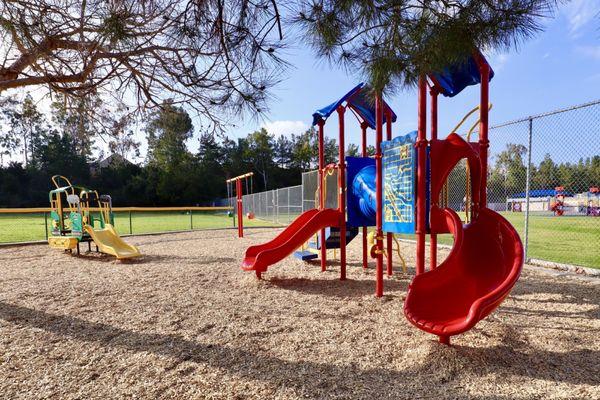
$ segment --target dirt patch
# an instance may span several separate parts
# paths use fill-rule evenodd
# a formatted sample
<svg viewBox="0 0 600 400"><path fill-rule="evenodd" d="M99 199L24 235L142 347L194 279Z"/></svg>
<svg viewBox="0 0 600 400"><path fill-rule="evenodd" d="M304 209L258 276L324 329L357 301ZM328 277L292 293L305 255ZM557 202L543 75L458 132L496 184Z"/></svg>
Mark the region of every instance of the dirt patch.
<svg viewBox="0 0 600 400"><path fill-rule="evenodd" d="M452 348L437 344L436 338L411 327L402 314L403 301L411 275L399 271L385 282L385 298L374 298L374 271L360 268L360 236L349 247L348 281L339 282L336 262L323 274L318 267L290 258L270 269L262 282L238 268L245 248L274 236L273 230L248 230L245 239L236 239L233 231L196 232L127 239L140 247L145 257L125 264L97 254L76 258L40 245L0 249L0 398L27 398L96 399L119 398L338 398L392 399L405 398L475 398L479 399L550 398L600 398L600 280L584 280L527 269L502 307L468 333L453 338ZM409 266L414 263L412 244L402 244Z"/></svg>

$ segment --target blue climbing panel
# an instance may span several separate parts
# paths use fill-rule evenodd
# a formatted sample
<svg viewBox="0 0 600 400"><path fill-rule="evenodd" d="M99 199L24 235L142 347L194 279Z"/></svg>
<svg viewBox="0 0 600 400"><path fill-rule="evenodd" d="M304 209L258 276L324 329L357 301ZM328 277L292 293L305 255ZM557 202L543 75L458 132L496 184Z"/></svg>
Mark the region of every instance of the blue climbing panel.
<svg viewBox="0 0 600 400"><path fill-rule="evenodd" d="M417 138L417 132L415 131L406 135L397 137L390 141L382 142L383 159L382 157L383 171L383 231L395 233L415 233L416 181L416 172L417 168L415 143Z"/></svg>

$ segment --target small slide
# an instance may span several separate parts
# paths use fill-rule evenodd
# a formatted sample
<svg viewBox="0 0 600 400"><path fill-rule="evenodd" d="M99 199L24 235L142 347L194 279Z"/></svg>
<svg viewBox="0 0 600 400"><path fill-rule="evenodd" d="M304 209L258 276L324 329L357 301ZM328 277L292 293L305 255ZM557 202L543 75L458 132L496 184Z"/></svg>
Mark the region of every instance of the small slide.
<svg viewBox="0 0 600 400"><path fill-rule="evenodd" d="M98 247L101 252L113 255L118 259L124 259L142 256L137 247L130 245L123 241L111 224L106 224L104 229L94 230L92 226L88 225L85 225L85 229Z"/></svg>
<svg viewBox="0 0 600 400"><path fill-rule="evenodd" d="M518 234L509 222L499 214L487 208L481 209L477 218L471 223L463 227L462 222L454 211L446 208L444 212L447 223L454 238L454 247L444 262L434 270L416 276L410 285L404 307L404 312L409 321L417 327L425 331L439 336L442 343L449 343L449 337L469 330L480 320L486 317L503 301L517 281L521 271L524 257L522 244Z"/></svg>
<svg viewBox="0 0 600 400"><path fill-rule="evenodd" d="M248 271L255 271L259 278L261 273L266 271L269 266L281 260L291 254L304 243L310 239L313 235L322 229L329 227L339 227L342 216L338 210L334 209L327 209L321 210L313 209L303 213L298 217L274 239L264 244L249 247L246 252L242 265L242 269Z"/></svg>

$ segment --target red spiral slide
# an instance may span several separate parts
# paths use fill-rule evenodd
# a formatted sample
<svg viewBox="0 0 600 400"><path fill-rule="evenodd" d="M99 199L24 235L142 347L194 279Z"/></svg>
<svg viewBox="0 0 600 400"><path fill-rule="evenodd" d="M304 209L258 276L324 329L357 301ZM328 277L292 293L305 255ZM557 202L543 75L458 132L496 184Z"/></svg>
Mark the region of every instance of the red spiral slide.
<svg viewBox="0 0 600 400"><path fill-rule="evenodd" d="M444 262L435 269L416 276L410 285L404 307L404 312L408 320L417 327L425 331L439 336L442 343L449 343L449 337L469 330L479 321L491 313L507 296L519 277L523 263L523 247L518 234L509 222L499 214L487 208L481 209L477 218L471 223L463 227L461 220L453 210L447 208L443 210L450 231L454 236L454 247Z"/></svg>
<svg viewBox="0 0 600 400"><path fill-rule="evenodd" d="M249 247L245 253L245 257L242 263L242 269L248 271L255 271L257 276L260 278L261 273L266 271L269 266L283 259L292 253L310 239L310 237L322 229L329 227L339 227L341 222L342 214L336 209L325 209L323 210L313 209L303 213L298 217L274 239L264 244Z"/></svg>

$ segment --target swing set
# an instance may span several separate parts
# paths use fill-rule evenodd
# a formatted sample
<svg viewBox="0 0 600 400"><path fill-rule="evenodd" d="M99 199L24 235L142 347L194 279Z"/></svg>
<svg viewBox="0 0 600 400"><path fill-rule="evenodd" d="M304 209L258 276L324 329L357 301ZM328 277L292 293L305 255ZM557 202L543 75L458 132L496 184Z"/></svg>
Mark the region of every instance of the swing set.
<svg viewBox="0 0 600 400"><path fill-rule="evenodd" d="M245 194L253 194L253 184L252 180L254 173L250 172L226 180L228 201L230 209L235 209L237 214L238 228L238 238L243 238L243 183L245 183L246 189ZM255 214L251 211L247 213L246 217L250 220L254 219ZM235 192L237 207L234 207L233 198Z"/></svg>

